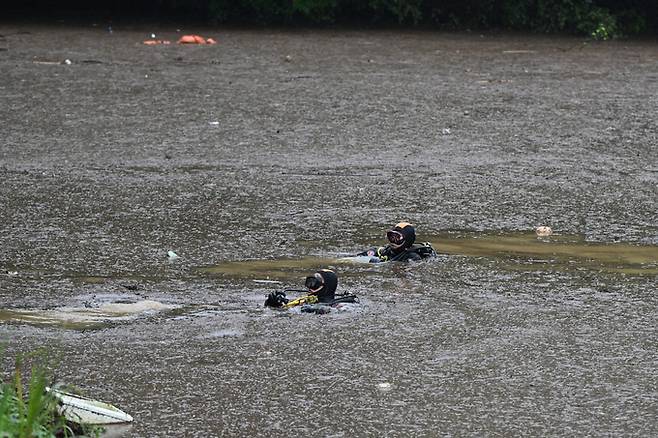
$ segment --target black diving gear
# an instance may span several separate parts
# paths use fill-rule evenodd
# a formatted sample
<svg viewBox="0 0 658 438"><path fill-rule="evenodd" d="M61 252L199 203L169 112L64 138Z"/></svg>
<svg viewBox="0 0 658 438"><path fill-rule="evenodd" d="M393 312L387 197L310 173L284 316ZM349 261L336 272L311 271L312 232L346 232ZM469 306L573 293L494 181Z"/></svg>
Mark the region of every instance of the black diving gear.
<svg viewBox="0 0 658 438"><path fill-rule="evenodd" d="M400 232L399 231L389 230L387 233L387 238L392 244L399 245L403 245L405 240L405 236Z"/></svg>
<svg viewBox="0 0 658 438"><path fill-rule="evenodd" d="M289 289L282 291L276 291L268 294L264 306L269 307L287 309L298 306L302 306L302 311L310 313L327 313L326 311L304 310L306 306L320 305L331 307L343 303L354 303L358 302L358 298L354 295L348 294L342 294L336 295L336 291L338 283L337 275L332 271L327 269L323 269L306 278L305 283L308 291ZM307 292L308 294L293 300L287 299L286 292Z"/></svg>
<svg viewBox="0 0 658 438"><path fill-rule="evenodd" d="M393 228L387 231L387 238L390 242L386 246L375 248L371 248L363 252L357 254L357 256L370 256L372 263L391 261L403 261L412 260L416 261L437 255L430 243L415 244L416 235L414 227L410 223L404 222L400 222Z"/></svg>
<svg viewBox="0 0 658 438"><path fill-rule="evenodd" d="M338 283L337 275L332 270L322 269L314 274L312 277L307 277L305 284L311 295L316 295L320 303L327 303L333 301Z"/></svg>
<svg viewBox="0 0 658 438"><path fill-rule="evenodd" d="M265 303L265 307L276 307L274 308L282 307L287 304L290 300L286 296L286 291L275 291L268 294Z"/></svg>

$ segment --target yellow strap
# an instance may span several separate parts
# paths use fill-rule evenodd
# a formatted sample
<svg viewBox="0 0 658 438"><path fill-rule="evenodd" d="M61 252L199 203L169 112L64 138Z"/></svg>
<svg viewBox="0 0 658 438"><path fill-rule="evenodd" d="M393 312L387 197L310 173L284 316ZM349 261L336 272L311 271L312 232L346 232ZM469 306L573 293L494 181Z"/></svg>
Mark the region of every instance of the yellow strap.
<svg viewBox="0 0 658 438"><path fill-rule="evenodd" d="M318 302L318 297L314 295L308 295L296 299L289 302L283 306L283 308L288 309L297 306L305 304L314 304Z"/></svg>

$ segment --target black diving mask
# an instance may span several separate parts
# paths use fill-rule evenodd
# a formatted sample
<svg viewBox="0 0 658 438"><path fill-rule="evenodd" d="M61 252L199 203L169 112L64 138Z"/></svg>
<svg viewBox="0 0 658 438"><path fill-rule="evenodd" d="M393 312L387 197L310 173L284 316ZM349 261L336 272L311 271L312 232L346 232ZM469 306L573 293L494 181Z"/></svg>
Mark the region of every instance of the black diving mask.
<svg viewBox="0 0 658 438"><path fill-rule="evenodd" d="M389 230L388 232L387 230L387 238L392 244L399 245L403 244L405 240L405 237L401 232L393 230Z"/></svg>
<svg viewBox="0 0 658 438"><path fill-rule="evenodd" d="M312 276L307 276L305 282L305 286L312 292L316 292L320 290L324 285L324 278L318 273L316 273Z"/></svg>

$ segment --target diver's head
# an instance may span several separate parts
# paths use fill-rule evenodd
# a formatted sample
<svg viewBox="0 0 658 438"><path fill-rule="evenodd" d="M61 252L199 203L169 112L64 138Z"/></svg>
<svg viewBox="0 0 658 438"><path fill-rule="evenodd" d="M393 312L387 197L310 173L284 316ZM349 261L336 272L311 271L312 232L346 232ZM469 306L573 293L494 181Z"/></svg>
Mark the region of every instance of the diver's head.
<svg viewBox="0 0 658 438"><path fill-rule="evenodd" d="M329 302L333 301L337 287L338 281L336 273L334 271L326 269L322 269L312 275L307 277L304 285L309 289L309 294L317 296L320 302Z"/></svg>
<svg viewBox="0 0 658 438"><path fill-rule="evenodd" d="M409 248L414 244L416 236L414 227L410 223L404 222L400 222L393 228L387 232L387 238L389 241L392 248L399 251Z"/></svg>

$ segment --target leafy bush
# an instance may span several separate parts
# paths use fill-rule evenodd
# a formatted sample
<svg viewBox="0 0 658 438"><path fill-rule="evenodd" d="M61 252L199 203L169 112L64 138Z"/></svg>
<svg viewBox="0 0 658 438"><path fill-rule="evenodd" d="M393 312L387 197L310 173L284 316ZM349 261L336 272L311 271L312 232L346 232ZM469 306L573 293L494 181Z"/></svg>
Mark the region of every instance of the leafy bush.
<svg viewBox="0 0 658 438"><path fill-rule="evenodd" d="M624 34L633 35L648 31L658 31L658 1L654 0L157 0L153 2L137 2L129 4L143 6L124 6L128 11L132 7L139 11L157 11L164 14L210 18L216 21L238 24L285 25L304 24L394 24L410 26L420 25L444 28L500 28L540 32L553 32L576 33L598 39L609 39Z"/></svg>
<svg viewBox="0 0 658 438"><path fill-rule="evenodd" d="M606 40L620 36L616 18L606 10L601 8L593 8L581 22L577 24L577 29L582 33L589 34L593 39L600 40Z"/></svg>

